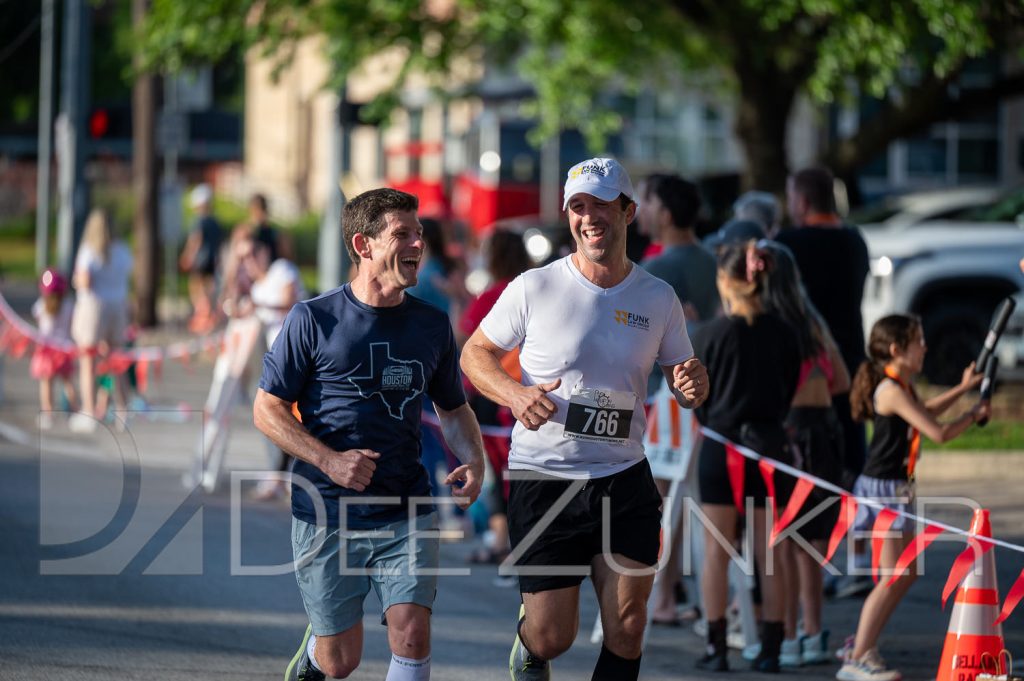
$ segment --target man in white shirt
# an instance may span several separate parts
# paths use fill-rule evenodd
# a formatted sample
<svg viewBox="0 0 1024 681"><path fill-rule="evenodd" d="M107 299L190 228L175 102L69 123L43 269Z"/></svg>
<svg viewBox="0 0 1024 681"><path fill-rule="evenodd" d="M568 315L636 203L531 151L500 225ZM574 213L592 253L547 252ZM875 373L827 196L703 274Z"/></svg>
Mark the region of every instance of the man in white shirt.
<svg viewBox="0 0 1024 681"><path fill-rule="evenodd" d="M591 576L600 603L605 640L592 680L632 681L638 678L646 609L658 556L661 500L643 452L642 439L646 424L643 408L647 377L655 363L660 364L682 407L695 408L708 397L708 379L704 367L693 355L679 301L671 287L630 262L626 256L626 227L637 211L632 184L624 169L613 159L593 158L569 170L564 203L577 252L546 267L528 271L512 282L464 347L461 368L483 395L512 409L516 419L510 458L511 485L508 514L513 551L509 559L516 564L524 603L509 666L513 680L551 679L550 660L565 652L575 638L579 620L579 589L584 577ZM515 347L520 349L522 384L514 380L501 368L500 359Z"/></svg>

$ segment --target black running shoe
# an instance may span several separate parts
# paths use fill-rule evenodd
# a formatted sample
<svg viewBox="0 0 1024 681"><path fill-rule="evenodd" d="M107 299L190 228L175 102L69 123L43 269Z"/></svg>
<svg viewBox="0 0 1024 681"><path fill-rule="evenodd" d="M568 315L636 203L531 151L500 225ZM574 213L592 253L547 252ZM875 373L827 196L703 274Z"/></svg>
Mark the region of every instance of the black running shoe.
<svg viewBox="0 0 1024 681"><path fill-rule="evenodd" d="M307 648L309 639L312 634L311 625L308 625L299 648L292 659L286 670L284 677L285 681L325 681L326 677L324 673L316 669L312 664L307 652Z"/></svg>

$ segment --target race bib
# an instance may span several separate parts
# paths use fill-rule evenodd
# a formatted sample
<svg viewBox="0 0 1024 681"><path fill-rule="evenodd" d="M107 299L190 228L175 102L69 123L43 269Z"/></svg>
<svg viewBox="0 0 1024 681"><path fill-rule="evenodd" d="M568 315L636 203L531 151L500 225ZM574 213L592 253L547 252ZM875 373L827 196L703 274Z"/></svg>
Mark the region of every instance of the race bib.
<svg viewBox="0 0 1024 681"><path fill-rule="evenodd" d="M568 406L563 436L567 438L601 442L607 444L626 444L629 440L631 422L637 400L634 392L577 387L572 391Z"/></svg>

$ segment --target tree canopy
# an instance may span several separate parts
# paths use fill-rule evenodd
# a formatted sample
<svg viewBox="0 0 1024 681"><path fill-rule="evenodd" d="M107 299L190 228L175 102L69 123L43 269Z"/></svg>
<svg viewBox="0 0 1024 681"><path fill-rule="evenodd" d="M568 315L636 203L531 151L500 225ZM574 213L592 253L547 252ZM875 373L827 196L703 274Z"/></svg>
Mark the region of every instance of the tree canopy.
<svg viewBox="0 0 1024 681"><path fill-rule="evenodd" d="M510 68L533 86L539 134L548 135L560 128L578 127L593 141L621 124L601 95L610 89L629 90L644 85L669 86L677 74L704 74L706 81L734 92L738 100L736 131L747 155L747 183L778 190L785 174L785 125L796 97L803 93L824 104L862 93L887 100L873 122L868 120L843 152L842 141L831 150L830 161L855 167L898 135L921 129L950 112L968 108L950 87L968 58L1017 47L1024 16L1022 0L648 0L626 4L618 0L153 0L143 40L148 67L174 70L190 62L217 59L233 47L255 48L285 64L297 39L322 33L337 85L368 58L384 50L401 50L408 56L395 88L412 72L426 74L441 90L461 61L469 59ZM994 99L1024 91L1024 79L1010 75L993 84Z"/></svg>

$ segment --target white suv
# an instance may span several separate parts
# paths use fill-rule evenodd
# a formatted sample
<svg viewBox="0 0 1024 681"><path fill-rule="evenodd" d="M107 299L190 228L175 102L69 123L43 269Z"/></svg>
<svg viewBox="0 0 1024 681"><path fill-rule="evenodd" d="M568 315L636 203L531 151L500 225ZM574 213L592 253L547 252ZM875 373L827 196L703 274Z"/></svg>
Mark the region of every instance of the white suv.
<svg viewBox="0 0 1024 681"><path fill-rule="evenodd" d="M871 268L862 307L866 333L878 318L892 312L914 312L922 317L929 347L924 372L932 382L950 384L958 380L963 367L977 356L995 308L1003 298L1024 290L1024 188L1000 195L989 204L948 211L946 219L899 223L887 226L882 223L864 225L862 231L869 249ZM1004 347L1021 346L1011 330L1003 342ZM1004 364L1008 358L1005 348L1000 348L1000 357ZM1024 363L1023 355L1015 363Z"/></svg>

